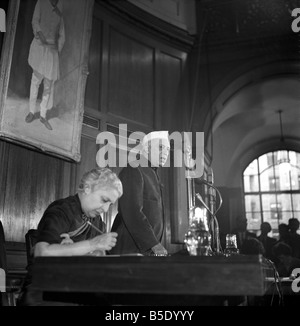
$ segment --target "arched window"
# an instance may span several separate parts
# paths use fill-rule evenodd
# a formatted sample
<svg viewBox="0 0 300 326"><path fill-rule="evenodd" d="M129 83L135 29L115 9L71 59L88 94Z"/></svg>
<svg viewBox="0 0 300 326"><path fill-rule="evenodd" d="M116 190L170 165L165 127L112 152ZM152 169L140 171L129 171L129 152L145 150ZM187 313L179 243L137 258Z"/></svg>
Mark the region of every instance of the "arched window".
<svg viewBox="0 0 300 326"><path fill-rule="evenodd" d="M246 216L248 223L248 229L254 231L259 231L261 222L268 222L272 225L273 236L278 236L278 225L282 223L288 223L289 218L297 218L300 222L300 153L292 151L277 151L265 154L254 160L245 170L243 174L245 208Z"/></svg>

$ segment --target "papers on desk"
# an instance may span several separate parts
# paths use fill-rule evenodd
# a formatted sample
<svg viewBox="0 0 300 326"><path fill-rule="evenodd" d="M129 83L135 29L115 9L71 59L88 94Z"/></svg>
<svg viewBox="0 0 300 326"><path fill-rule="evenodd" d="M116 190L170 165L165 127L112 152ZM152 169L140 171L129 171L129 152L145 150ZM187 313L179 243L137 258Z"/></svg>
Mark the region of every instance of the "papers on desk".
<svg viewBox="0 0 300 326"><path fill-rule="evenodd" d="M117 255L119 254L106 255L105 257L131 257L144 256L143 254L137 253L134 253L130 254L121 254Z"/></svg>
<svg viewBox="0 0 300 326"><path fill-rule="evenodd" d="M96 250L92 252L91 252L85 256L102 257L130 257L145 256L142 254L138 253L120 254L115 254L109 255L111 254L106 254L104 250Z"/></svg>

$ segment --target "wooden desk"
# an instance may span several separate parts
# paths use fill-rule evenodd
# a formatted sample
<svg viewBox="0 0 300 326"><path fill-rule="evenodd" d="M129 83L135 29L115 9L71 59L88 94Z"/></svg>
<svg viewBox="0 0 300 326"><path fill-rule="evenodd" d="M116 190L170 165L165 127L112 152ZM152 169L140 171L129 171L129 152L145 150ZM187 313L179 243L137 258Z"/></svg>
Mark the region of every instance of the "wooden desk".
<svg viewBox="0 0 300 326"><path fill-rule="evenodd" d="M121 294L134 294L168 296L263 296L267 289L266 276L271 276L271 270L264 262L261 256L244 256L240 255L231 257L198 257L182 256L160 257L146 257L142 256L136 257L91 257L87 256L79 257L37 258L33 267L33 282L32 287L37 290L41 290L45 292L76 293Z"/></svg>

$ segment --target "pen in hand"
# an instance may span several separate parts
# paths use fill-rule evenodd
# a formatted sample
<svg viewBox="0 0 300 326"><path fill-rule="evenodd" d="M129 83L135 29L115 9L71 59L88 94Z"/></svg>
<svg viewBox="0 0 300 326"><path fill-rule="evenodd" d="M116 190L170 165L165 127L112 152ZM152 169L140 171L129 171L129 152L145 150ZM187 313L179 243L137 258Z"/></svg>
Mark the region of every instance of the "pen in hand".
<svg viewBox="0 0 300 326"><path fill-rule="evenodd" d="M85 214L82 216L82 218L83 220L94 229L100 234L104 234L105 232L102 231L97 227L90 222Z"/></svg>
<svg viewBox="0 0 300 326"><path fill-rule="evenodd" d="M90 253L89 254L89 255L94 256L106 256L106 254L105 250L96 250ZM93 228L100 234L101 234L101 235L105 233L95 226L89 221L87 221L88 226L89 225Z"/></svg>
<svg viewBox="0 0 300 326"><path fill-rule="evenodd" d="M91 226L93 228L100 234L104 234L105 233L91 223L90 221L87 221L87 224Z"/></svg>

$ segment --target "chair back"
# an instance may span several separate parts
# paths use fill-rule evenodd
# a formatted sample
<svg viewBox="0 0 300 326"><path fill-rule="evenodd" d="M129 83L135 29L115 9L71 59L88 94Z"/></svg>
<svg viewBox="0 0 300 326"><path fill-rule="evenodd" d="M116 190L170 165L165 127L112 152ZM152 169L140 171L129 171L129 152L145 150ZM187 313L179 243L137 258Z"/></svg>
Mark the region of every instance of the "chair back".
<svg viewBox="0 0 300 326"><path fill-rule="evenodd" d="M29 266L33 261L34 253L34 247L37 241L37 237L38 233L37 229L31 229L26 233L25 238L26 248L27 258L27 262Z"/></svg>
<svg viewBox="0 0 300 326"><path fill-rule="evenodd" d="M7 271L7 264L6 251L5 240L5 236L3 226L1 220L0 223L0 268L4 270L5 271Z"/></svg>

